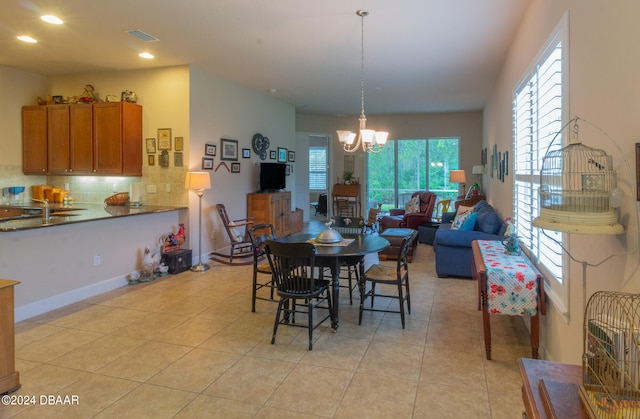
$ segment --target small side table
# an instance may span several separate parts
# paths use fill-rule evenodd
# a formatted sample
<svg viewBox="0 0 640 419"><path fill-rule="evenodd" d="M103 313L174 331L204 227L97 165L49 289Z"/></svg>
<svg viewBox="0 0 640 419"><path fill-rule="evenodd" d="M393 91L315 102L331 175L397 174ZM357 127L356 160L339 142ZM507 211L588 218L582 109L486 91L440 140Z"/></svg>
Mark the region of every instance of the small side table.
<svg viewBox="0 0 640 419"><path fill-rule="evenodd" d="M500 241L480 241L474 240L472 244L472 270L473 278L478 280L478 309L482 309L486 359L491 360L491 341L490 314L530 316L532 357L538 359L539 335L539 314L546 314L546 307L544 289L544 279L538 270L533 267L525 255L506 255ZM519 294L517 299L509 299L515 293ZM510 301L518 301L512 305Z"/></svg>
<svg viewBox="0 0 640 419"><path fill-rule="evenodd" d="M418 233L419 241L429 245L433 245L434 240L437 229L439 228L441 223L436 221L431 222L427 222L422 224L418 227Z"/></svg>
<svg viewBox="0 0 640 419"><path fill-rule="evenodd" d="M486 199L485 195L481 194L475 194L477 195L472 195L468 199L464 196L459 196L455 202L454 203L454 208L456 209L460 206L472 206L481 201Z"/></svg>

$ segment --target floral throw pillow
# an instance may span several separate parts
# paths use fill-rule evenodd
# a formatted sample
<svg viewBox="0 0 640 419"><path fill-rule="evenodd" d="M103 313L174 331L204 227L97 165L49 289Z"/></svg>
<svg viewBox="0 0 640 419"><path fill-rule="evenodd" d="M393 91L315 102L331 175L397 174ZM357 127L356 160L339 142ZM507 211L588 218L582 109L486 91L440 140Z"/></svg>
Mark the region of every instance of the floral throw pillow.
<svg viewBox="0 0 640 419"><path fill-rule="evenodd" d="M412 213L416 213L420 211L420 203L419 196L415 195L411 200L406 203L405 208L405 213L407 214Z"/></svg>
<svg viewBox="0 0 640 419"><path fill-rule="evenodd" d="M455 217L452 223L451 229L454 230L458 230L462 229L463 226L468 217L473 213L471 211L467 211L467 212Z"/></svg>

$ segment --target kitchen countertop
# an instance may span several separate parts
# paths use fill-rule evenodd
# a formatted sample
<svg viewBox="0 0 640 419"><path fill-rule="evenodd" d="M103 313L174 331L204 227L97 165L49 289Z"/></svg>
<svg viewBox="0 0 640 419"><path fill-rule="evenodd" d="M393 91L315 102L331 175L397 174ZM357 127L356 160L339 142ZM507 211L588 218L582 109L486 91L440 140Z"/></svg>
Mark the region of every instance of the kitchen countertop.
<svg viewBox="0 0 640 419"><path fill-rule="evenodd" d="M43 224L41 215L37 215L30 217L16 217L0 220L0 232L10 232L42 228L47 228L78 223L132 216L142 215L187 209L187 207L181 206L161 206L141 205L137 207L123 206L110 206L103 204L93 204L75 203L71 206L60 204L50 204L50 212L52 215L48 224ZM43 209L38 205L0 205L0 208L19 208L23 209L23 214L31 211L29 210Z"/></svg>

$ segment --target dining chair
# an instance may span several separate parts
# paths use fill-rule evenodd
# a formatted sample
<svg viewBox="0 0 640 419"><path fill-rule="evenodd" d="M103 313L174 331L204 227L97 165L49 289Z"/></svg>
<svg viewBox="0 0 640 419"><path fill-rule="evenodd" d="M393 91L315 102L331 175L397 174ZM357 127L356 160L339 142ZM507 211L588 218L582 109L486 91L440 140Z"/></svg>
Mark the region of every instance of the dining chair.
<svg viewBox="0 0 640 419"><path fill-rule="evenodd" d="M256 299L275 301L274 298L274 284L272 278L272 273L270 265L266 259L265 245L267 240L272 240L276 238L273 225L269 224L258 224L251 227L248 231L249 236L251 240L253 248L253 268L252 291L252 312L256 312ZM257 291L265 287L270 287L270 298L259 296ZM258 275L267 277L262 281L258 283Z"/></svg>
<svg viewBox="0 0 640 419"><path fill-rule="evenodd" d="M348 281L346 285L340 285L341 288L347 288L349 291L350 306L353 304L353 290L357 287L360 277L359 264L363 258L359 257L347 257L341 260L341 266L340 279ZM337 216L330 218L333 222L330 227L342 234L363 234L364 230L364 220L360 217L344 217ZM347 271L343 274L343 268ZM325 268L325 273L327 273L327 268ZM355 282L353 280L355 276Z"/></svg>
<svg viewBox="0 0 640 419"><path fill-rule="evenodd" d="M252 217L234 220L230 220L223 204L216 204L217 210L230 240L230 247L229 264L233 264L233 260L234 256L241 257L246 257L252 254L252 246L251 241L247 233L249 227L253 224L254 220Z"/></svg>
<svg viewBox="0 0 640 419"><path fill-rule="evenodd" d="M437 221L437 222L441 222L442 218L442 214L449 211L451 200L449 199L443 199L445 200L440 200L436 205L435 207L433 219Z"/></svg>
<svg viewBox="0 0 640 419"><path fill-rule="evenodd" d="M329 292L330 281L322 279L316 277L317 273L315 266L315 246L310 243L287 243L271 240L267 240L265 247L266 254L273 273L273 279L279 299L271 343L274 344L279 324L308 328L309 342L308 349L312 351L313 337L313 331L325 321L333 317L332 301ZM328 309L328 314L314 324L313 311L317 308ZM295 317L296 313L307 314L307 324L296 323ZM306 310L296 304L296 300L305 300ZM326 306L320 305L326 301Z"/></svg>
<svg viewBox="0 0 640 419"><path fill-rule="evenodd" d="M378 229L378 216L381 210L381 204L376 208L370 208L368 214L367 220L364 224L363 233L375 233Z"/></svg>
<svg viewBox="0 0 640 419"><path fill-rule="evenodd" d="M406 304L408 315L411 311L410 298L410 291L408 265L408 259L407 255L409 247L417 232L413 232L412 234L404 238L401 244L395 266L376 264L372 266L365 272L364 276L359 283L360 292L359 325L362 321L363 311L371 311L395 313L400 313L402 328L405 329L405 314L404 309L406 300ZM387 298L398 299L399 303L399 310L385 309L374 308L374 297L383 297ZM375 287L379 284L384 285L395 285L397 288L397 293L378 292ZM370 308L365 307L365 302L367 298L371 299ZM370 290L366 291L367 283L371 284Z"/></svg>

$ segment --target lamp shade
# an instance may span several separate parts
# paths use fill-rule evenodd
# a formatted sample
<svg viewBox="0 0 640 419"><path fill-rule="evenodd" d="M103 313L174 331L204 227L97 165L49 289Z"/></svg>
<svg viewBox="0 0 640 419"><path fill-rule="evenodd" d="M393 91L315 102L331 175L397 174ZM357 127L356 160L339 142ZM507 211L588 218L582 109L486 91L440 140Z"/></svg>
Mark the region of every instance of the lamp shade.
<svg viewBox="0 0 640 419"><path fill-rule="evenodd" d="M484 166L482 165L474 165L472 168L472 174L477 175L485 174L484 173Z"/></svg>
<svg viewBox="0 0 640 419"><path fill-rule="evenodd" d="M464 170L451 170L449 176L449 182L454 183L466 183L466 175Z"/></svg>
<svg viewBox="0 0 640 419"><path fill-rule="evenodd" d="M210 189L211 185L209 173L205 172L188 172L186 176L185 183L185 189L189 189L200 190Z"/></svg>

